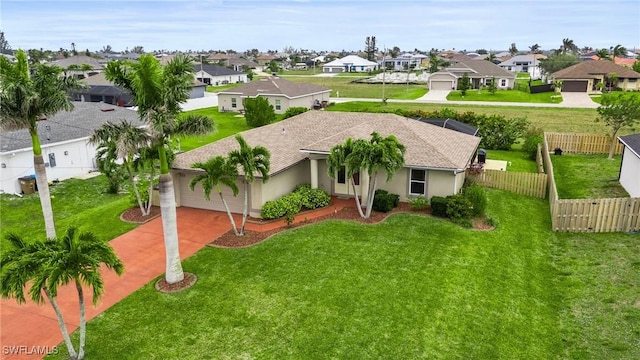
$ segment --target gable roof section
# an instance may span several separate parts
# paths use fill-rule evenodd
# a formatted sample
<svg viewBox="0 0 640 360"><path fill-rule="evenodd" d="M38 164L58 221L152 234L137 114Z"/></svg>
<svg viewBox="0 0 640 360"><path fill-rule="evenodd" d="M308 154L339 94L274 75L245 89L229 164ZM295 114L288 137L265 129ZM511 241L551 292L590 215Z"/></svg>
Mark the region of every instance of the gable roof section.
<svg viewBox="0 0 640 360"><path fill-rule="evenodd" d="M599 78L600 76L612 73L616 73L619 78L640 78L640 74L630 69L607 60L596 60L594 61L586 61L579 63L558 71L552 74L552 77L556 79L586 79Z"/></svg>
<svg viewBox="0 0 640 360"><path fill-rule="evenodd" d="M123 119L128 121L137 126L145 125L139 119L137 112L129 109L100 103L82 102L74 102L74 110L69 112L63 111L57 113L44 120L37 122L38 132L40 139L41 145L45 145L88 137L98 128L107 121L118 122ZM0 134L0 153L8 152L31 148L32 144L28 130L24 129L12 131L2 131ZM101 111L104 109L114 109L110 111ZM49 129L45 128L49 125Z"/></svg>
<svg viewBox="0 0 640 360"><path fill-rule="evenodd" d="M639 134L635 134L623 136L618 137L619 141L625 145L628 148L639 158L640 158L640 132Z"/></svg>
<svg viewBox="0 0 640 360"><path fill-rule="evenodd" d="M245 74L226 67L210 64L202 64L202 66L199 64L194 64L193 67L197 73L202 68L202 70L210 75L215 76L236 75L240 75Z"/></svg>
<svg viewBox="0 0 640 360"><path fill-rule="evenodd" d="M309 153L328 154L334 145L343 143L348 137L369 139L372 132L376 131L382 136L395 135L407 148L405 156L405 166L412 167L457 170L465 169L480 142L480 138L464 134L393 114L320 111L308 111L297 116L266 126L249 130L241 133L247 142L252 146L262 145L271 152L271 174L277 174L307 158ZM228 137L177 156L173 164L173 169L191 169L191 164L200 161L205 161L215 155L225 155L239 147L234 137Z"/></svg>
<svg viewBox="0 0 640 360"><path fill-rule="evenodd" d="M498 64L498 66L513 66L517 62L521 63L522 62L528 62L532 65L535 59L536 64L539 64L539 59L538 57L533 55L534 54L527 54L525 55L517 55Z"/></svg>
<svg viewBox="0 0 640 360"><path fill-rule="evenodd" d="M289 98L294 98L325 92L330 92L330 89L317 85L313 84L292 82L278 77L269 77L253 81L232 89L220 92L219 94L238 95L245 97L254 97L262 95L280 95Z"/></svg>
<svg viewBox="0 0 640 360"><path fill-rule="evenodd" d="M103 65L96 59L85 55L77 55L55 61L53 63L54 65L59 66L65 69L72 65L79 65L86 64L90 65L94 69L103 69Z"/></svg>
<svg viewBox="0 0 640 360"><path fill-rule="evenodd" d="M378 64L374 62L367 60L356 55L349 55L342 58L334 60L324 65L324 67L343 67L348 65L353 66L377 66Z"/></svg>
<svg viewBox="0 0 640 360"><path fill-rule="evenodd" d="M495 64L489 61L485 60L468 60L466 61L459 61L458 64L461 64L469 68L479 75L484 76L491 76L503 78L515 78L515 74L502 68ZM456 64L451 67L453 68Z"/></svg>

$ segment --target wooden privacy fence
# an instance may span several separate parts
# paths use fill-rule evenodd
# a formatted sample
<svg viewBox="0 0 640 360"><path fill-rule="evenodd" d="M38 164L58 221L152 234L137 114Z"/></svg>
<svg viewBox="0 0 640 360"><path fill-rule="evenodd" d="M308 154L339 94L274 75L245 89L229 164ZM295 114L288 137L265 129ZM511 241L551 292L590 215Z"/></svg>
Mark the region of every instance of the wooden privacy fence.
<svg viewBox="0 0 640 360"><path fill-rule="evenodd" d="M583 232L621 232L640 231L640 198L608 198L606 199L580 199L558 200L551 204L552 225L554 231Z"/></svg>
<svg viewBox="0 0 640 360"><path fill-rule="evenodd" d="M563 152L570 153L595 154L603 154L609 152L610 141L610 137L603 135L572 133L551 133L545 132L544 137L547 142L547 150L551 151L559 147ZM614 154L621 154L624 146L617 140L614 147Z"/></svg>
<svg viewBox="0 0 640 360"><path fill-rule="evenodd" d="M542 198L546 198L547 174L515 172L509 172L497 170L485 170L477 174L469 173L468 176L478 184L487 187L501 189L513 192L518 194Z"/></svg>

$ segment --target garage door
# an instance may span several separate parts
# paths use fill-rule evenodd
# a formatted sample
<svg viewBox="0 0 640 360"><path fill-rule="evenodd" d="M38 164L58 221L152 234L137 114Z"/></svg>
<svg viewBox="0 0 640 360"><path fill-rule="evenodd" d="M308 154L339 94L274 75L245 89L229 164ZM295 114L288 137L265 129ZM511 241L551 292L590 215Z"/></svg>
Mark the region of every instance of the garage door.
<svg viewBox="0 0 640 360"><path fill-rule="evenodd" d="M563 80L562 92L585 92L587 91L588 81L569 81L565 80L564 82Z"/></svg>
<svg viewBox="0 0 640 360"><path fill-rule="evenodd" d="M201 183L198 183L195 187L193 191L189 188L189 184L194 175L192 174L187 174L183 177L180 177L179 182L179 186L181 206L203 209L221 211L226 211L215 188L211 190L210 201L205 199ZM242 213L243 209L244 193L244 189L242 181L239 178L236 182L239 190L238 195L234 197L232 190L225 186L222 186L223 196L232 213Z"/></svg>
<svg viewBox="0 0 640 360"><path fill-rule="evenodd" d="M430 90L451 90L452 88L452 82L450 81L431 81L430 84Z"/></svg>

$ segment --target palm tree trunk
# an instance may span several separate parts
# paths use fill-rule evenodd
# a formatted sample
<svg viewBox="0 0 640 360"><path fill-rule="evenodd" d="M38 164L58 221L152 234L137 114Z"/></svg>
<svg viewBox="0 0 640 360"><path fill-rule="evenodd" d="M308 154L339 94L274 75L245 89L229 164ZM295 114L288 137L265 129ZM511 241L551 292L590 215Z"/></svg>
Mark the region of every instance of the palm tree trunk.
<svg viewBox="0 0 640 360"><path fill-rule="evenodd" d="M166 256L166 268L165 279L167 283L171 284L179 282L184 279L184 275L181 263L179 251L179 242L177 228L177 217L175 201L175 197L172 177L170 173L164 173L160 175L159 186L160 203Z"/></svg>
<svg viewBox="0 0 640 360"><path fill-rule="evenodd" d="M62 333L65 344L69 353L69 357L72 359L76 359L78 355L77 354L72 343L65 323L62 314L58 305L55 299L48 290L49 289L45 288L43 290L45 294L52 306L56 314L59 326Z"/></svg>
<svg viewBox="0 0 640 360"><path fill-rule="evenodd" d="M133 173L130 166L126 164L124 165L127 170L138 204L141 211L142 216L145 216L145 209L143 205L142 201Z"/></svg>
<svg viewBox="0 0 640 360"><path fill-rule="evenodd" d="M34 166L39 197L44 218L45 228L47 238L56 238L56 233L52 206L46 171L42 154L37 154L34 149Z"/></svg>
<svg viewBox="0 0 640 360"><path fill-rule="evenodd" d="M223 197L222 192L219 192L219 195L223 204L225 208L231 224L234 231L235 235L239 235L239 233L236 225L231 212L228 206L226 201Z"/></svg>
<svg viewBox="0 0 640 360"><path fill-rule="evenodd" d="M246 221L248 213L248 197L249 183L245 179L244 184L244 200L243 213L243 217L241 226L240 233L239 235L243 236L244 234Z"/></svg>
<svg viewBox="0 0 640 360"><path fill-rule="evenodd" d="M354 193L356 204L357 209L359 214L363 219L365 216L363 212L361 202L357 192L357 189L353 180L353 178L352 178L349 180L352 186Z"/></svg>
<svg viewBox="0 0 640 360"><path fill-rule="evenodd" d="M368 193L367 204L365 218L369 218L370 217L374 199L375 191L377 184L377 172L373 174L373 181L371 181L371 177L370 177Z"/></svg>
<svg viewBox="0 0 640 360"><path fill-rule="evenodd" d="M80 360L84 359L84 353L86 338L86 321L84 299L83 290L78 278L77 280L76 278L75 283L78 294L79 301L80 319L79 347L78 352L77 359Z"/></svg>
<svg viewBox="0 0 640 360"><path fill-rule="evenodd" d="M152 205L153 189L153 180L151 179L149 183L148 192L148 200L144 211L143 216L147 216L150 214Z"/></svg>

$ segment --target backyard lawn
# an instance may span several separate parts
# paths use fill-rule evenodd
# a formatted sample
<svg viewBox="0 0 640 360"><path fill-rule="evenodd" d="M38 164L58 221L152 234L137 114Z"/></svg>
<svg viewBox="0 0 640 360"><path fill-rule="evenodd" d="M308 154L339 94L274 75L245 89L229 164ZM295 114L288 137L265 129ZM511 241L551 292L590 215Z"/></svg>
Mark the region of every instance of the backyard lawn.
<svg viewBox="0 0 640 360"><path fill-rule="evenodd" d="M537 173L538 171L536 161L528 159L526 153L522 151L518 150L504 151L506 150L487 150L487 159L492 160L502 160L508 162L507 166L506 171L516 172L520 172Z"/></svg>
<svg viewBox="0 0 640 360"><path fill-rule="evenodd" d="M183 263L185 270L198 274L197 285L179 294L160 294L150 283L88 323L87 357L94 359L146 358L217 359L256 358L267 359L324 359L328 358L435 359L463 358L488 359L636 359L640 357L640 312L637 287L640 282L638 236L622 234L560 234L551 232L547 201L524 197L497 190L489 190L489 215L499 223L495 231L472 231L435 218L408 214L394 215L376 226L344 221L329 221L284 232L256 246L240 249L205 248ZM63 352L51 358L65 358Z"/></svg>
<svg viewBox="0 0 640 360"><path fill-rule="evenodd" d="M309 83L323 86L332 90L330 97L351 98L363 98L382 99L383 91L384 86L384 96L389 99L413 100L422 96L427 93L426 85L404 84L379 84L351 83L359 77L349 76L317 77L318 76L287 76L286 80L297 82Z"/></svg>
<svg viewBox="0 0 640 360"><path fill-rule="evenodd" d="M625 197L629 197L628 193L620 184L618 179L621 161L621 155L615 155L613 160L607 160L608 154L597 154L593 155L581 154L564 154L560 156L551 155L554 171L555 180L559 198L566 199L604 198Z"/></svg>

